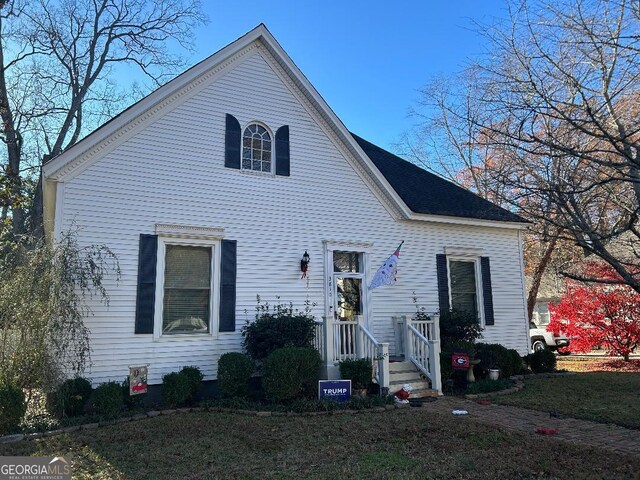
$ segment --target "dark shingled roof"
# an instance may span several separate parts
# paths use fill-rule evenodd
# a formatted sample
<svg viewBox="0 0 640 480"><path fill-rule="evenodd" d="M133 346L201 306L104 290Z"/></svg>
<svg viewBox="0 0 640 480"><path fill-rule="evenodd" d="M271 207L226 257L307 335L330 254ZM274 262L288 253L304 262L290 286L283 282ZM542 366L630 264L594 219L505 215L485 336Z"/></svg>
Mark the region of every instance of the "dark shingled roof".
<svg viewBox="0 0 640 480"><path fill-rule="evenodd" d="M521 217L482 198L475 194L417 166L351 133L352 136L410 209L416 213L509 222L528 222Z"/></svg>

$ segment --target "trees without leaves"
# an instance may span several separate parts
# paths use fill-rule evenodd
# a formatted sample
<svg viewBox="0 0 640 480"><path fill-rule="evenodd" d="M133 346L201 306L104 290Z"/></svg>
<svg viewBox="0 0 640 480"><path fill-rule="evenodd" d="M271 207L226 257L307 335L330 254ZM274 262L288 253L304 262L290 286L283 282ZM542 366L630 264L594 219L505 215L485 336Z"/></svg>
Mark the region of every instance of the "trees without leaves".
<svg viewBox="0 0 640 480"><path fill-rule="evenodd" d="M623 241L632 243L640 241L638 218L640 201L640 163L638 137L640 118L635 99L640 95L640 22L631 2L598 0L565 0L558 2L523 2L511 7L509 24L487 30L494 59L482 66L487 116L482 125L490 147L507 153L513 160L514 168L499 173L497 179L515 193L514 201L530 219L543 221L558 230L562 238L571 239L586 252L598 256L612 266L623 282L640 292L640 279L635 268L640 258L616 254L619 249L610 247ZM573 274L576 278L609 282L609 279Z"/></svg>
<svg viewBox="0 0 640 480"><path fill-rule="evenodd" d="M0 113L2 120L0 136L6 147L0 158L3 169L0 185L0 200L4 225L11 223L13 234L20 234L29 229L41 235L41 188L33 188L31 192L26 189L24 179L38 176L41 163L57 155L74 144L85 134L111 117L140 94L135 85L119 86L115 79L130 67L142 72L156 86L184 67L184 60L171 53L170 46L176 44L188 49L192 47L192 29L206 20L202 13L199 0L62 0L52 1L0 0ZM33 207L30 212L25 208L30 192L33 196Z"/></svg>
<svg viewBox="0 0 640 480"><path fill-rule="evenodd" d="M636 104L640 93L640 22L635 3L619 0L564 0L554 2L532 1L510 2L508 20L481 28L489 43L489 54L466 72L472 72L472 78L453 89L454 96L426 95L427 100L439 108L438 123L431 125L445 132L445 138L463 160L459 165L466 170L474 169L483 173L483 183L492 186L501 201L534 222L548 238L577 244L587 254L596 255L612 266L624 282L640 293L640 279L635 268L640 262L636 246L639 242L640 168L639 145L640 113ZM588 277L566 272L577 278L608 283L611 279ZM619 255L623 241L634 255ZM467 154L473 146L473 155Z"/></svg>

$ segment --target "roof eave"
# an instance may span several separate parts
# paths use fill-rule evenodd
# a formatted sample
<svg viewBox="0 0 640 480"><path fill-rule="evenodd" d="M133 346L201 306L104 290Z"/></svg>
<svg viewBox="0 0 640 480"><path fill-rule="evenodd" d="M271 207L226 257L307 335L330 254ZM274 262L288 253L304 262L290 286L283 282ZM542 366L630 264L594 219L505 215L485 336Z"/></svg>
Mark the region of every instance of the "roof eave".
<svg viewBox="0 0 640 480"><path fill-rule="evenodd" d="M533 224L530 222L518 222L491 220L467 217L459 217L440 215L424 214L412 212L408 219L410 220L434 223L437 223L474 226L518 230L526 230Z"/></svg>

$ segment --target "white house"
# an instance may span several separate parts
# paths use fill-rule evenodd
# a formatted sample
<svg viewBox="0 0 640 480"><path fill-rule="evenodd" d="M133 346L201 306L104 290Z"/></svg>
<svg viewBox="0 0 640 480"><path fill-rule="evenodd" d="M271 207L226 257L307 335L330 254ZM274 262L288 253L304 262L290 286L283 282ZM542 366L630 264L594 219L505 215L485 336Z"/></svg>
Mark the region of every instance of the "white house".
<svg viewBox="0 0 640 480"><path fill-rule="evenodd" d="M318 342L331 376L337 359L355 355L408 354L414 367L430 377L433 389L439 389L437 324L418 325L402 317L414 313L413 296L430 312L456 307L476 310L487 342L498 342L525 355L528 350L521 235L526 224L521 218L399 158L348 131L263 24L139 101L43 167L46 226L52 238L75 226L80 244L104 243L116 253L123 273L120 282L109 282L110 307L91 301L94 314L85 320L91 332L92 366L88 373L94 384L126 377L129 366L149 364L149 383L160 384L162 375L190 364L202 368L206 380L215 380L219 355L241 349L241 327L254 318L257 295L273 303L277 297L300 308L308 299L319 322ZM369 289L374 272L403 239L396 285ZM308 277L301 280L300 261L305 251L310 255ZM378 365L378 376L387 384L388 355Z"/></svg>

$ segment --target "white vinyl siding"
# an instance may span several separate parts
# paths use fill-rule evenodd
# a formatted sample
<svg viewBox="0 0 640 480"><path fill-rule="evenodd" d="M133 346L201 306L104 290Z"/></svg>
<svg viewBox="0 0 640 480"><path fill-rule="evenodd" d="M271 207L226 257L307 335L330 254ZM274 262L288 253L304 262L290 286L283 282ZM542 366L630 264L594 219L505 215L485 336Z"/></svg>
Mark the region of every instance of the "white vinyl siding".
<svg viewBox="0 0 640 480"><path fill-rule="evenodd" d="M122 281L105 280L110 297L110 308L90 299L93 315L86 320L91 333L92 367L87 373L94 383L125 378L129 366L149 364L149 383L160 383L162 375L186 365L199 365L208 381L216 377L218 357L228 351L241 351L241 326L255 318L256 295L273 304L277 296L301 309L307 299L314 305L313 313L319 318L326 314L325 241L369 243L365 268L374 273L400 242L405 240L399 260L397 284L366 292L369 323L378 339L394 344L392 315L414 313L413 292L427 311L437 311L436 254L444 253L445 245L461 245L479 249L491 258L495 319L495 325L486 329L484 341L502 343L525 354L527 349L526 326L518 232L514 230L394 220L318 121L282 81L258 49L244 56L226 74L174 108L158 113L156 120L65 184L61 228L79 227L80 244L104 243L117 253L122 271ZM212 323L211 335L185 335L178 339L134 334L139 234L153 234L156 223L223 227L225 239L237 240L237 283L236 332L220 333ZM257 118L274 129L282 125L290 125L291 176L249 175L224 167L225 113L235 115L243 126ZM300 279L300 257L306 249L311 257L307 279Z"/></svg>

